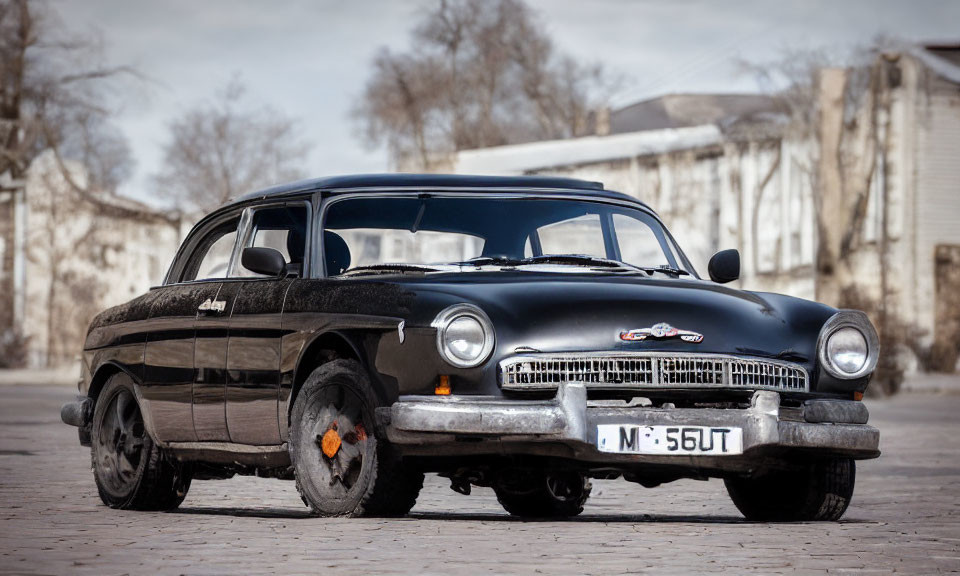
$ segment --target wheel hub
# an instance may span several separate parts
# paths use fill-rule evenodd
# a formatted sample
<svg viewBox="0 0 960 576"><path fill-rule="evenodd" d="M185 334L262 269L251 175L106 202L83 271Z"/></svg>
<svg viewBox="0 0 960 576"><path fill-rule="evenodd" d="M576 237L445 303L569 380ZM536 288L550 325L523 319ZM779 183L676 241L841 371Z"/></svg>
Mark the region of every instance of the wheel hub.
<svg viewBox="0 0 960 576"><path fill-rule="evenodd" d="M324 455L328 458L333 458L340 449L342 442L334 424L322 437L321 440L321 448Z"/></svg>
<svg viewBox="0 0 960 576"><path fill-rule="evenodd" d="M320 460L322 483L332 499L344 498L353 491L361 474L368 445L367 441L368 437L363 419L362 403L356 395L342 387L332 387L325 392L321 401L323 405L315 422L313 436Z"/></svg>

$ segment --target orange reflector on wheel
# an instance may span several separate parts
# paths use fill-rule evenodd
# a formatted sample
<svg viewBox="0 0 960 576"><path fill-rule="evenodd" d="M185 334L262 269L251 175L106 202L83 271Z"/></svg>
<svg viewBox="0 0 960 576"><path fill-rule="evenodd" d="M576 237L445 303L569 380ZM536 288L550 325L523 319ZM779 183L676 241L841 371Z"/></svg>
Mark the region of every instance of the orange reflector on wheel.
<svg viewBox="0 0 960 576"><path fill-rule="evenodd" d="M863 392L854 392L853 395L853 399L856 401L860 401L862 400L864 396Z"/></svg>
<svg viewBox="0 0 960 576"><path fill-rule="evenodd" d="M447 375L441 375L437 384L435 388L435 395L451 395L450 377Z"/></svg>
<svg viewBox="0 0 960 576"><path fill-rule="evenodd" d="M339 435L335 430L331 428L324 435L322 439L322 452L329 458L333 458L338 451L341 445L341 439Z"/></svg>

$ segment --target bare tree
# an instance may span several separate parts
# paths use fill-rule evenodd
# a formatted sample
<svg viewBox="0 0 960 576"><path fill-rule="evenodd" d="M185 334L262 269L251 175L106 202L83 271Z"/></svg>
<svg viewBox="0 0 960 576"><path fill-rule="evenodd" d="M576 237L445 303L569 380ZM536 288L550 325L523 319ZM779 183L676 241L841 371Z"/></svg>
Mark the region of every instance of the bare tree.
<svg viewBox="0 0 960 576"><path fill-rule="evenodd" d="M95 202L99 192L114 192L117 186L130 172L131 159L126 140L110 123L114 111L109 105L114 87L124 78L135 74L130 68L109 66L104 61L101 42L95 34L68 34L49 4L33 0L0 0L0 179L15 189L23 185L29 170L42 153L49 152L57 179L67 185L53 189L56 193L48 198L31 198L31 210L49 210L38 218L56 221L61 215L72 223L79 202ZM95 284L70 276L60 268L60 263L82 251L99 252L99 247L90 242L79 246L70 244L63 251L62 229L31 231L27 257L34 262L40 253L52 255L48 260L51 265L41 268L48 277L30 279L49 283L47 306L50 333L60 333L67 329L81 329L75 315L78 311L101 307L95 296L82 303L63 302L63 294L76 294L69 286L88 286L96 297ZM7 275L0 287L0 356L6 357L5 364L23 364L27 343L12 319L14 292L11 276ZM48 339L48 350L57 353L64 350ZM52 177L48 169L44 177Z"/></svg>
<svg viewBox="0 0 960 576"><path fill-rule="evenodd" d="M895 39L880 37L871 46L857 50L847 61L832 59L820 52L791 52L775 62L760 64L746 64L745 68L756 74L762 85L779 84L778 94L789 107L793 121L790 127L795 137L809 142L810 157L805 163L812 184L818 241L815 268L816 299L837 307L862 309L869 313L877 327L885 354L881 356L876 380L884 392L891 393L898 389L905 368L898 352L910 347L921 359L927 352L919 348L919 331L898 315L889 285L890 242L888 232L888 198L890 193L886 179L881 180L881 222L876 255L865 252L865 227L871 188L877 175L885 170L890 148L891 80L896 64L884 55L900 46ZM877 257L880 284L878 297L869 296L856 273L857 260Z"/></svg>
<svg viewBox="0 0 960 576"><path fill-rule="evenodd" d="M65 179L60 163L49 153L38 158L31 171L32 185L27 199L32 216L31 225L26 234L27 242L26 256L38 269L47 273L42 277L35 277L30 280L45 287L43 298L46 314L45 341L41 343L45 354L38 360L47 365L56 365L72 357L82 342L82 332L94 315L102 308L100 296L106 289L102 275L89 271L107 268L103 255L110 246L106 240L105 227L99 211L82 209L89 204L81 190L68 183L81 180L79 173L80 167L71 161L75 173ZM76 264L90 261L94 266L85 270Z"/></svg>
<svg viewBox="0 0 960 576"><path fill-rule="evenodd" d="M296 121L269 107L250 108L242 106L246 89L239 79L235 78L218 92L214 101L191 108L170 123L171 136L165 147L165 166L154 178L160 194L172 198L185 207L209 211L233 197L268 185L302 177L301 168L310 147L300 136Z"/></svg>
<svg viewBox="0 0 960 576"><path fill-rule="evenodd" d="M85 190L96 189L112 191L130 172L131 158L126 141L109 122L115 111L109 106L111 89L122 76L136 75L131 68L108 66L104 61L101 41L94 35L69 35L48 5L32 0L0 0L0 174L6 173L13 179L21 179L34 159L45 150L52 149L61 165L66 158L82 162L89 178L86 183L70 182Z"/></svg>
<svg viewBox="0 0 960 576"><path fill-rule="evenodd" d="M404 168L430 169L443 163L452 151L545 139L567 138L588 133L590 113L601 105L614 87L599 65L586 65L558 53L534 13L520 0L440 0L413 31L413 52L396 54L384 48L373 61L373 71L355 113L370 144L387 144L393 163Z"/></svg>

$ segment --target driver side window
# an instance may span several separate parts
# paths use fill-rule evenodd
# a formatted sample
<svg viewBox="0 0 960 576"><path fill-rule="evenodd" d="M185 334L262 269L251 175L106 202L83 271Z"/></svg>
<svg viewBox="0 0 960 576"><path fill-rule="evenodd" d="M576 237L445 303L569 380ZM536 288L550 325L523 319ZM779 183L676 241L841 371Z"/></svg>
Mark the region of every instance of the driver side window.
<svg viewBox="0 0 960 576"><path fill-rule="evenodd" d="M306 204L293 204L295 205L272 206L255 209L252 214L249 230L245 235L243 247L252 247L269 248L280 252L289 268L298 274L302 274L307 250L308 211ZM263 277L263 275L247 269L238 263L231 277Z"/></svg>

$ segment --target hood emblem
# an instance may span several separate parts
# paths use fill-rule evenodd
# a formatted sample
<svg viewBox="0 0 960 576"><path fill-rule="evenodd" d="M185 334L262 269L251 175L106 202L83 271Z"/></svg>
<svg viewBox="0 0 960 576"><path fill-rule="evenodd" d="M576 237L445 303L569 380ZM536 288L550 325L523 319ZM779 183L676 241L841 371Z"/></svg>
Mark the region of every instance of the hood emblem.
<svg viewBox="0 0 960 576"><path fill-rule="evenodd" d="M644 328L620 332L620 339L624 341L642 341L649 338L660 339L676 338L677 337L686 342L695 343L700 343L704 338L702 334L691 331L678 329L667 323L659 323L649 328Z"/></svg>

